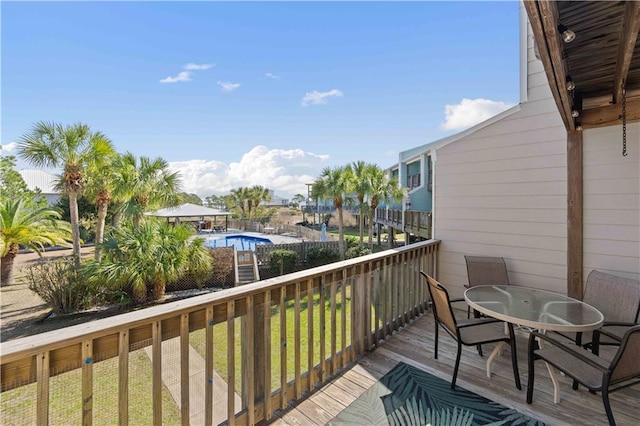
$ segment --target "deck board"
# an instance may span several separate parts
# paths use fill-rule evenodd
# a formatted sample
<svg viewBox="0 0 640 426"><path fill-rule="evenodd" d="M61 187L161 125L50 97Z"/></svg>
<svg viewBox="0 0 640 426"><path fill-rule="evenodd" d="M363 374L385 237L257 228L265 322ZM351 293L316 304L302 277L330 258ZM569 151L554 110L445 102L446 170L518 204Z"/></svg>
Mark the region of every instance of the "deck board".
<svg viewBox="0 0 640 426"><path fill-rule="evenodd" d="M275 423L279 425L325 424L401 361L426 371L445 380L450 380L455 359L455 341L444 333L440 333L439 358L434 360L433 319L431 314L427 313L401 329L345 372L320 389L286 413L280 415ZM479 394L551 425L606 425L607 421L600 394L592 395L582 387L577 391L571 390L571 379L560 375L561 403L553 404L553 387L547 371L541 362L536 363L536 375L534 397L532 405L526 404L527 365L526 352L527 342L525 334L518 332L517 345L519 369L523 389L519 392L515 386L511 366L510 349L506 348L493 362L491 380L486 377L485 362L494 345L483 345L484 357L480 357L474 347L464 347L457 385ZM636 426L640 417L640 385L610 394L614 415L618 426Z"/></svg>

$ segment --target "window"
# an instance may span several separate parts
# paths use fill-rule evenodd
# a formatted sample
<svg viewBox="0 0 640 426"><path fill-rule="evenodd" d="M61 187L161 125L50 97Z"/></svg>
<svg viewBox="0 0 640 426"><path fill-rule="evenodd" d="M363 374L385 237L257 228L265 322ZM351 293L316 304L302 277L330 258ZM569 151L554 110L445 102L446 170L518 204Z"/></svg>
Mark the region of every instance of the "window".
<svg viewBox="0 0 640 426"><path fill-rule="evenodd" d="M407 185L409 189L412 189L417 187L420 186L420 177L421 177L420 173L416 173L418 174L409 175L407 179Z"/></svg>

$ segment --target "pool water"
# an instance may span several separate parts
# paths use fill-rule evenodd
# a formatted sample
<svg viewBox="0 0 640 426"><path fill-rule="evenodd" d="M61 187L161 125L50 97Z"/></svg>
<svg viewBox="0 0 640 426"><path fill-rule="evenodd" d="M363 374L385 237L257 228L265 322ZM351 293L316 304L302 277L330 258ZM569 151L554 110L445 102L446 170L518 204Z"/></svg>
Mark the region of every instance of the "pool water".
<svg viewBox="0 0 640 426"><path fill-rule="evenodd" d="M207 238L204 245L208 248L233 247L237 250L248 250L255 251L255 246L261 244L273 244L273 242L266 238L239 235L237 236L229 236L217 238Z"/></svg>

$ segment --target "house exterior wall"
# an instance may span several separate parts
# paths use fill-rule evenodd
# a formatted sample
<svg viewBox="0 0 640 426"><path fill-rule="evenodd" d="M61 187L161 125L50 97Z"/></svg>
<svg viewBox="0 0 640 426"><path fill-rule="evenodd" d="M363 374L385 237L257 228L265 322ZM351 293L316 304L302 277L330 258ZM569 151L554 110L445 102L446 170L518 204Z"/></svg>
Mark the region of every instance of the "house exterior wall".
<svg viewBox="0 0 640 426"><path fill-rule="evenodd" d="M567 209L566 132L552 96L541 62L535 58L531 29L528 27L526 56L527 72L522 74L526 80L527 101L520 104L520 110L436 150L434 166L434 238L442 240L438 264L438 278L457 296L461 295L467 280L464 254L505 257L511 283L566 293L567 265Z"/></svg>
<svg viewBox="0 0 640 426"><path fill-rule="evenodd" d="M583 175L584 183L583 198L584 212L583 221L584 245L583 256L584 278L593 269L640 279L640 122L627 125L627 157L622 157L622 126L615 126L588 130L583 133Z"/></svg>

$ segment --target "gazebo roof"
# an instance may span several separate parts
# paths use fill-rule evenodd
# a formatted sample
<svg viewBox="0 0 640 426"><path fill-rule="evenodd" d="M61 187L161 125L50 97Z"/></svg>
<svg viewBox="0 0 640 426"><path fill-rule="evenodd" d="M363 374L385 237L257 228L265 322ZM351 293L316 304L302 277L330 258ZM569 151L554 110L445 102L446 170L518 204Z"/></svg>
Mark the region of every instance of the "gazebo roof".
<svg viewBox="0 0 640 426"><path fill-rule="evenodd" d="M177 206L160 209L152 212L145 213L146 215L158 217L193 217L216 216L227 216L233 214L230 212L189 203L186 203L181 205Z"/></svg>

